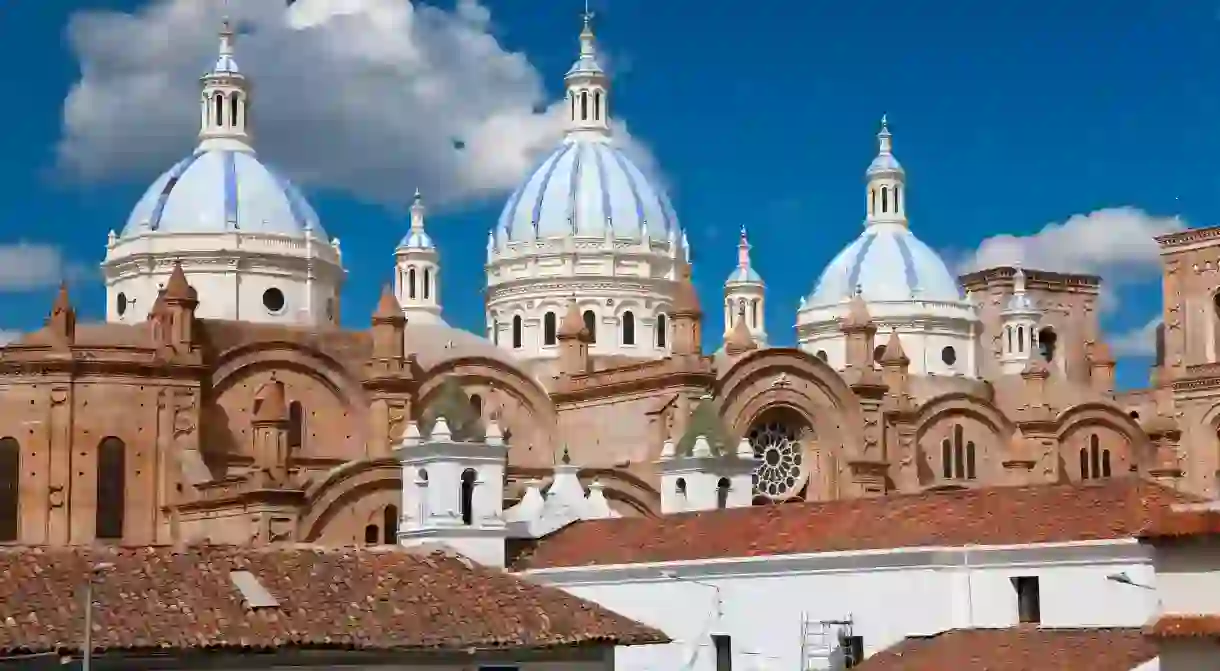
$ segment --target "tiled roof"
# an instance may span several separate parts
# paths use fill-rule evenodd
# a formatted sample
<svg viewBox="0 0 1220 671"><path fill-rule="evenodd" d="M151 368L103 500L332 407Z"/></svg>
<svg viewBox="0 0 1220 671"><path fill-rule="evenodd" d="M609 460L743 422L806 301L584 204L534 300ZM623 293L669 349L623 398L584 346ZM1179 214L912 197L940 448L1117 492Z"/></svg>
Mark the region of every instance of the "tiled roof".
<svg viewBox="0 0 1220 671"><path fill-rule="evenodd" d="M185 548L0 549L0 654L78 652L83 618L82 590L88 566L109 565L99 572L94 590L94 644L97 651L324 648L374 650L461 650L495 648L551 648L587 645L625 645L667 642L664 634L561 591L539 585L441 553L417 554L401 548L326 550L309 547L263 549L205 546ZM250 609L230 572L247 570L279 603L275 606Z"/></svg>
<svg viewBox="0 0 1220 671"><path fill-rule="evenodd" d="M1128 671L1157 656L1156 646L1137 628L1058 629L1029 627L953 630L934 636L909 638L894 646L871 656L855 667L856 671L927 671L933 669L983 671Z"/></svg>
<svg viewBox="0 0 1220 671"><path fill-rule="evenodd" d="M718 510L645 518L624 518L578 522L536 542L516 557L515 569L656 562L909 547L1021 544L1078 541L1134 537L1149 519L1149 511L1192 499L1167 488L1131 477L1093 484L1004 487Z"/></svg>
<svg viewBox="0 0 1220 671"><path fill-rule="evenodd" d="M1167 615L1159 618L1145 630L1148 635L1157 638L1203 638L1220 639L1220 615Z"/></svg>
<svg viewBox="0 0 1220 671"><path fill-rule="evenodd" d="M1151 542L1196 536L1220 536L1220 507L1215 507L1214 502L1206 507L1202 505L1186 506L1177 506L1159 512L1152 517L1139 536L1143 539Z"/></svg>

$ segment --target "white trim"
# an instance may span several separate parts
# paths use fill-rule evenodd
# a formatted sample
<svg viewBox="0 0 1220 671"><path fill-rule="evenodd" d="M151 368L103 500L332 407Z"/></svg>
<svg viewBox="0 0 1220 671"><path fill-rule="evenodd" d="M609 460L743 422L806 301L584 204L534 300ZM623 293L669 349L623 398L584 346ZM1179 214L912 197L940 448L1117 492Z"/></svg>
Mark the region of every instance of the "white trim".
<svg viewBox="0 0 1220 671"><path fill-rule="evenodd" d="M868 571L901 570L911 568L1003 567L1044 566L1129 564L1133 561L1152 561L1152 549L1133 538L1036 544L949 547L937 546L872 550L722 558L647 563L529 569L516 573L566 585L629 582L647 582L669 580L660 572L678 570L692 578L729 578Z"/></svg>

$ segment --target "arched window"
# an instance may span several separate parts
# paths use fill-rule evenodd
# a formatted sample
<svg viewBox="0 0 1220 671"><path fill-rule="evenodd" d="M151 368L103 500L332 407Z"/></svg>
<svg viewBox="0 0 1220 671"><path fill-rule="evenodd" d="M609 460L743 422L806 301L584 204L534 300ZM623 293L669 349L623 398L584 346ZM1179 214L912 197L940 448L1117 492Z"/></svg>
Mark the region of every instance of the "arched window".
<svg viewBox="0 0 1220 671"><path fill-rule="evenodd" d="M1017 352L1023 353L1025 348L1024 347L1024 338L1025 340L1024 327L1018 325L1016 339L1017 337Z"/></svg>
<svg viewBox="0 0 1220 671"><path fill-rule="evenodd" d="M121 540L123 536L125 516L125 505L126 447L123 441L115 437L107 437L100 442L97 454L95 520L95 535L97 539L114 540Z"/></svg>
<svg viewBox="0 0 1220 671"><path fill-rule="evenodd" d="M423 277L422 294L424 299L426 300L430 298L431 290L431 277L430 268L424 268L423 273Z"/></svg>
<svg viewBox="0 0 1220 671"><path fill-rule="evenodd" d="M416 298L416 270L413 266L408 269L408 297L412 299Z"/></svg>
<svg viewBox="0 0 1220 671"><path fill-rule="evenodd" d="M886 213L888 210L888 188L883 186L881 189L881 209L882 213Z"/></svg>
<svg viewBox="0 0 1220 671"><path fill-rule="evenodd" d="M750 304L751 308L751 326L754 328L758 328L759 324L759 299L753 299Z"/></svg>
<svg viewBox="0 0 1220 671"><path fill-rule="evenodd" d="M364 543L367 545L376 545L378 542L380 533L376 524L370 524L365 526L364 535Z"/></svg>
<svg viewBox="0 0 1220 671"><path fill-rule="evenodd" d="M602 93L600 90L594 92L594 120L601 120Z"/></svg>
<svg viewBox="0 0 1220 671"><path fill-rule="evenodd" d="M499 345L499 326L497 320L493 320L491 327L491 338L494 344Z"/></svg>
<svg viewBox="0 0 1220 671"><path fill-rule="evenodd" d="M1085 480L1107 478L1111 477L1111 459L1110 450L1101 448L1098 435L1092 434L1089 439L1087 448L1080 448L1080 466L1081 478Z"/></svg>
<svg viewBox="0 0 1220 671"><path fill-rule="evenodd" d="M1007 344L1007 351L1012 352L1014 348L1013 343L1013 330L1011 326L1007 326L1005 329Z"/></svg>
<svg viewBox="0 0 1220 671"><path fill-rule="evenodd" d="M583 320L585 328L588 331L590 343L595 343L597 339L597 331L596 316L592 310L586 310L583 314Z"/></svg>
<svg viewBox="0 0 1220 671"><path fill-rule="evenodd" d="M717 496L717 509L723 509L727 508L728 498L730 487L730 481L726 478L720 478L717 484L717 488L716 492Z"/></svg>
<svg viewBox="0 0 1220 671"><path fill-rule="evenodd" d="M942 477L947 480L951 479L960 480L975 480L977 475L976 452L975 442L964 440L964 429L962 425L955 425L951 438L947 438L942 441Z"/></svg>
<svg viewBox="0 0 1220 671"><path fill-rule="evenodd" d="M576 97L575 93L570 93L569 96L571 108L571 113L570 117L574 122L577 118L576 111Z"/></svg>
<svg viewBox="0 0 1220 671"><path fill-rule="evenodd" d="M9 542L18 540L20 503L20 445L14 437L6 437L0 440L0 542Z"/></svg>
<svg viewBox="0 0 1220 671"><path fill-rule="evenodd" d="M382 527L383 533L383 544L388 545L393 545L397 544L397 537L399 517L399 512L397 507L393 505L388 505L383 511L383 523Z"/></svg>
<svg viewBox="0 0 1220 671"><path fill-rule="evenodd" d="M581 120L583 121L588 120L588 106L589 100L587 91L581 91Z"/></svg>
<svg viewBox="0 0 1220 671"><path fill-rule="evenodd" d="M483 400L479 394L472 394L470 398L470 407L476 417L482 417L483 413Z"/></svg>
<svg viewBox="0 0 1220 671"><path fill-rule="evenodd" d="M513 316L512 327L512 345L514 349L520 349L523 345L523 321L520 315Z"/></svg>
<svg viewBox="0 0 1220 671"><path fill-rule="evenodd" d="M474 512L474 493L476 476L476 472L472 469L467 469L461 474L460 495L460 505L461 519L465 525L472 525Z"/></svg>
<svg viewBox="0 0 1220 671"><path fill-rule="evenodd" d="M877 196L876 189L870 189L870 193L869 214L876 214Z"/></svg>
<svg viewBox="0 0 1220 671"><path fill-rule="evenodd" d="M899 213L901 210L900 203L900 199L901 187L895 186L893 190L895 213Z"/></svg>
<svg viewBox="0 0 1220 671"><path fill-rule="evenodd" d="M302 404L298 401L292 401L288 407L288 428L287 443L289 448L299 448L303 446L304 424L304 416Z"/></svg>
<svg viewBox="0 0 1220 671"><path fill-rule="evenodd" d="M656 327L656 340L658 348L665 348L667 345L667 329L668 327L666 315L662 314L657 316Z"/></svg>
<svg viewBox="0 0 1220 671"><path fill-rule="evenodd" d="M623 314L622 321L622 343L625 345L635 345L635 320L634 315L631 311L627 311Z"/></svg>
<svg viewBox="0 0 1220 671"><path fill-rule="evenodd" d="M234 94L230 99L230 125L237 129L239 120L239 104L240 96Z"/></svg>
<svg viewBox="0 0 1220 671"><path fill-rule="evenodd" d="M224 121L223 117L224 109L223 98L221 94L217 93L214 97L214 106L215 124L218 126L224 126Z"/></svg>
<svg viewBox="0 0 1220 671"><path fill-rule="evenodd" d="M556 344L557 336L557 318L555 313L551 312L547 312L544 316L544 345L552 345Z"/></svg>

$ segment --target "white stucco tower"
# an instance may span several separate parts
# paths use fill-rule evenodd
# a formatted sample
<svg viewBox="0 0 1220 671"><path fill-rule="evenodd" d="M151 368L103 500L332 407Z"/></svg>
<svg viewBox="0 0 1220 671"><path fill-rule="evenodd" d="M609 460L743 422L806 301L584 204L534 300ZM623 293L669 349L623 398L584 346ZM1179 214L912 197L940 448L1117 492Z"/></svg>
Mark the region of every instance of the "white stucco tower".
<svg viewBox="0 0 1220 671"><path fill-rule="evenodd" d="M819 278L813 292L803 299L797 316L798 346L842 370L846 362L846 337L840 328L855 295L861 296L879 333L896 332L910 361L910 373L978 378L978 335L982 326L975 306L962 293L956 279L939 256L912 233L906 215L907 195L906 172L893 154L893 137L884 116L877 136L878 152L866 172L866 214L863 232L831 261ZM873 356L879 360L885 345L879 342Z"/></svg>
<svg viewBox="0 0 1220 671"><path fill-rule="evenodd" d="M737 265L724 283L724 336L726 340L734 327L739 315L743 315L746 326L755 342L761 346L766 344L767 340L765 324L765 282L753 267L750 253L751 249L747 234L746 227L742 226L737 248Z"/></svg>
<svg viewBox="0 0 1220 671"><path fill-rule="evenodd" d="M345 277L337 239L331 242L311 206L292 183L259 160L252 146L250 115L253 87L235 63L235 33L226 19L219 35L219 52L215 64L201 79L199 144L193 152L159 177L141 197L120 234L110 233L102 269L107 290L107 321L129 323L142 322L177 262L199 295L199 317L315 326L338 323L339 293Z"/></svg>
<svg viewBox="0 0 1220 671"><path fill-rule="evenodd" d="M401 241L395 251L396 263L395 294L409 323L422 324L444 324L441 312L439 272L439 251L425 229L425 208L421 195L417 189L410 210L410 229Z"/></svg>
<svg viewBox="0 0 1220 671"><path fill-rule="evenodd" d="M1028 294L1026 288L1026 276L1022 269L1017 268L1013 278L1014 286L1013 291L1000 315L1002 329L1000 362L1002 372L1006 374L1020 374L1032 357L1036 347L1038 325L1042 315L1033 299Z"/></svg>
<svg viewBox="0 0 1220 671"><path fill-rule="evenodd" d="M592 340L589 352L595 357L613 355L645 359L665 357L670 347L668 313L676 287L675 260L686 253L685 238L666 193L643 173L615 141L611 130L609 80L598 59L590 15L585 15L578 58L565 76L567 128L564 138L511 196L487 245L487 328L490 339L525 360L551 359L558 356L558 326L569 301L575 300Z"/></svg>

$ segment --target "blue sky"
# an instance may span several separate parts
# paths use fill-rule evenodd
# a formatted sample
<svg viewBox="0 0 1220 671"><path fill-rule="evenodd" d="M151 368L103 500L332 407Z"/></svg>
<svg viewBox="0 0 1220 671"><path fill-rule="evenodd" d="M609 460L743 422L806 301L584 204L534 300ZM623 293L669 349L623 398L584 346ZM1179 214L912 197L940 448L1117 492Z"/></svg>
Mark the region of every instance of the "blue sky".
<svg viewBox="0 0 1220 671"><path fill-rule="evenodd" d="M1132 336L1160 312L1155 247L1142 232L1163 230L1175 216L1191 227L1215 223L1220 100L1210 65L1220 60L1215 2L1059 2L983 3L949 0L891 4L811 2L726 3L724 12L696 0L594 0L599 38L614 77L614 113L653 156L691 238L700 293L707 307L717 306L721 283L735 261L735 232L743 223L750 229L756 263L769 285L768 329L778 344L791 344L795 306L829 258L858 234L863 212L862 174L874 152L878 118L887 112L909 183L909 212L915 233L956 264L983 247L986 259L1021 252L1027 265L1098 272L1112 282L1102 323L1124 354L1119 381L1133 387L1146 380L1146 341ZM467 2L436 2L436 11L396 25L386 10L406 0L333 0L351 13L294 33L262 10L251 10L239 61L255 81L260 153L302 181L331 234L340 236L350 274L344 297L344 324L363 328L392 269L392 249L407 227L402 204L420 184L439 201L427 224L442 249L446 315L456 325L481 331L483 241L530 152L515 135L546 135L535 116L560 93L562 75L574 57L581 3L487 0L485 21ZM194 79L208 63L215 27L164 11L127 23L84 11L136 12L154 3L125 0L9 3L0 4L0 42L21 59L1 75L11 94L0 181L0 330L29 330L42 323L60 276L67 275L82 319L101 319L104 296L97 271L108 229L119 230L144 187L195 141ZM327 152L294 141L294 122L334 136ZM494 132L461 151L438 134L465 141L479 129L517 127L530 133ZM83 78L89 86L66 118L65 98ZM347 75L341 96L316 72ZM327 0L299 0L316 19ZM465 45L482 50L477 58L459 55ZM432 94L417 88L422 70Z"/></svg>

